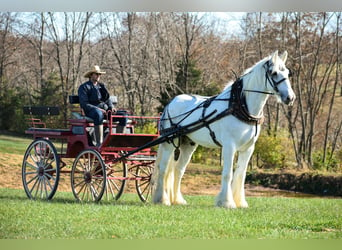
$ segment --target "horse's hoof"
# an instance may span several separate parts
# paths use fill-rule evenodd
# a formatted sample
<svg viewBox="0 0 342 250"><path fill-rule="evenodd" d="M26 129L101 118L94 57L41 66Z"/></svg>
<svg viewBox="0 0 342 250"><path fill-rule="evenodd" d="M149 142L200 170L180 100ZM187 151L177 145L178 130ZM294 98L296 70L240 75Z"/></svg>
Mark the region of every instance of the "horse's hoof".
<svg viewBox="0 0 342 250"><path fill-rule="evenodd" d="M170 203L169 199L166 199L162 197L157 197L157 196L153 198L153 203L156 204L164 205L169 206L171 205L171 201Z"/></svg>
<svg viewBox="0 0 342 250"><path fill-rule="evenodd" d="M238 207L236 206L235 202L221 201L217 201L216 204L217 207L221 207L230 209L234 209Z"/></svg>
<svg viewBox="0 0 342 250"><path fill-rule="evenodd" d="M173 204L178 205L187 205L187 204L186 200L182 199L178 200L177 200L173 202Z"/></svg>
<svg viewBox="0 0 342 250"><path fill-rule="evenodd" d="M239 203L237 202L236 201L236 206L240 208L248 208L249 205L248 205L247 201L243 201Z"/></svg>

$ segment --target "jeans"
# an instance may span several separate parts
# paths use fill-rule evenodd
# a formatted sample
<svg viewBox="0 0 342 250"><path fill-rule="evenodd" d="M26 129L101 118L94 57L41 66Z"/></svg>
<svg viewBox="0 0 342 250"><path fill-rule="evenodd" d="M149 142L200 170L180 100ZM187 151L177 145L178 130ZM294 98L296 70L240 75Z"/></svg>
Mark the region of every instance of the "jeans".
<svg viewBox="0 0 342 250"><path fill-rule="evenodd" d="M94 125L103 125L104 115L99 109L93 108L88 112L86 112L86 115L94 120ZM120 126L126 126L128 118L114 118L113 121L118 121ZM115 115L126 116L127 114L127 112L123 110L120 110L116 112Z"/></svg>
<svg viewBox="0 0 342 250"><path fill-rule="evenodd" d="M86 111L86 116L87 116L93 119L94 121L94 125L102 125L103 123L104 115L101 110L100 110L96 108L91 108L87 113Z"/></svg>

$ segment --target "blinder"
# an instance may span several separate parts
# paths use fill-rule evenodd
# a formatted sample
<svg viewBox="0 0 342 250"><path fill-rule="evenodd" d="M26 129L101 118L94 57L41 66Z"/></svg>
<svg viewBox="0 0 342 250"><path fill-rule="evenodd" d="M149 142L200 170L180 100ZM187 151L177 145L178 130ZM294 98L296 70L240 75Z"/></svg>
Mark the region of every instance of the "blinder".
<svg viewBox="0 0 342 250"><path fill-rule="evenodd" d="M289 78L284 78L278 81L275 81L272 76L272 72L269 70L272 65L268 60L264 65L263 67L265 68L265 84L266 86L268 81L269 82L272 88L278 93L279 91L277 86L284 81L288 79ZM291 73L293 72L289 71L289 77L293 74Z"/></svg>

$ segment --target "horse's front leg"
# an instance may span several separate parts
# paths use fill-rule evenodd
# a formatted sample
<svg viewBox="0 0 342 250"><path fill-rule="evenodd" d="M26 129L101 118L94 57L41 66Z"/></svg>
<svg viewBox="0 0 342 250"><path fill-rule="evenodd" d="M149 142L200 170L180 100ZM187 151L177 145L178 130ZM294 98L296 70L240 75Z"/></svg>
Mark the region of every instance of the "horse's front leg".
<svg viewBox="0 0 342 250"><path fill-rule="evenodd" d="M235 171L232 184L233 196L237 207L246 208L248 207L248 204L245 198L245 190L244 186L247 168L249 160L253 153L254 149L254 145L253 145L246 150L239 153L237 165L237 167Z"/></svg>
<svg viewBox="0 0 342 250"><path fill-rule="evenodd" d="M236 208L236 205L233 196L231 185L232 180L233 176L233 161L235 153L235 149L233 149L233 147L224 146L222 149L223 161L224 163L222 172L221 183L221 190L217 197L216 201L216 205L220 207L231 208Z"/></svg>

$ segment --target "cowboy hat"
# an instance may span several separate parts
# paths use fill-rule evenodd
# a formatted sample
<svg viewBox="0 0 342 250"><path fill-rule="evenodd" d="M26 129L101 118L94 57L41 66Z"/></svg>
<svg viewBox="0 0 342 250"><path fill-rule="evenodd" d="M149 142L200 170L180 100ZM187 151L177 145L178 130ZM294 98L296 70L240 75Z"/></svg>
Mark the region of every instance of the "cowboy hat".
<svg viewBox="0 0 342 250"><path fill-rule="evenodd" d="M91 74L95 73L100 74L106 74L106 72L101 71L100 67L97 65L95 65L92 70L88 71L84 76L84 77L88 78L92 75Z"/></svg>

